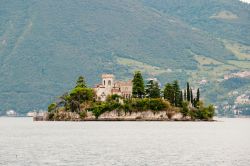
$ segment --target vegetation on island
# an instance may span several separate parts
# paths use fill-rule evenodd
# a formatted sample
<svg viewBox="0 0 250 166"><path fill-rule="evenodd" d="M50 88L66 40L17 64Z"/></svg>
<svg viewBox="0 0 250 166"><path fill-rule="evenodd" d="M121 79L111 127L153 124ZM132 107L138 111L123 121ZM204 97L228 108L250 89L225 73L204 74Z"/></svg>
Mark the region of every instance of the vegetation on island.
<svg viewBox="0 0 250 166"><path fill-rule="evenodd" d="M211 120L214 115L214 107L210 105L206 107L200 99L200 91L201 90L197 89L195 98L193 94L193 91L188 82L185 90L181 90L178 81L176 80L171 83L166 83L163 89L160 89L158 81L154 80L149 80L144 86L144 81L142 75L140 71L136 71L132 83L133 83L132 92L132 98L126 99L116 94L107 97L106 101L97 101L94 90L91 88L87 87L84 77L80 76L76 82L76 86L69 92L64 94L58 98L57 102L51 103L48 107L48 116L49 120L68 120L64 117L62 117L62 112L67 113L73 113L79 115L82 120L86 118L88 112L92 112L96 119L105 112L109 112L115 110L119 112L123 112L126 114L130 114L134 112L151 111L155 114L160 111L166 111L166 114L169 119L176 113L181 113L183 117L183 120L189 119L192 120Z"/></svg>

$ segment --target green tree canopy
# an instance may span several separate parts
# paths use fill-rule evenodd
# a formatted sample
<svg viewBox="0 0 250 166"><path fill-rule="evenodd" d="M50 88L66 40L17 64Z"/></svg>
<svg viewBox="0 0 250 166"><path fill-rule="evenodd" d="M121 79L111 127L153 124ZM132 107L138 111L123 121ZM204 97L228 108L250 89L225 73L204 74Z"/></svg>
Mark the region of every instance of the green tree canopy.
<svg viewBox="0 0 250 166"><path fill-rule="evenodd" d="M186 102L187 98L187 94L185 89L184 91L184 99Z"/></svg>
<svg viewBox="0 0 250 166"><path fill-rule="evenodd" d="M93 89L89 88L75 87L77 88L75 88L71 91L69 95L71 100L74 100L79 102L82 103L85 101L92 101L94 97L94 93Z"/></svg>
<svg viewBox="0 0 250 166"><path fill-rule="evenodd" d="M180 95L180 89L179 84L177 80L176 79L173 83L172 88L173 86L174 96L174 100L173 98L174 102L174 105L177 106L181 106L181 102L183 101L180 101L181 95L180 97L181 93Z"/></svg>
<svg viewBox="0 0 250 166"><path fill-rule="evenodd" d="M67 102L71 111L74 112L79 112L80 110L80 104L87 101L93 101L94 97L94 93L93 89L89 88L75 87L77 88L75 88L70 92L68 97L67 98Z"/></svg>
<svg viewBox="0 0 250 166"><path fill-rule="evenodd" d="M182 106L182 102L184 101L183 97L184 99L183 94L183 93L180 89L180 92L179 99L178 106Z"/></svg>
<svg viewBox="0 0 250 166"><path fill-rule="evenodd" d="M194 101L193 92L191 88L190 89L190 100L192 105L194 106Z"/></svg>
<svg viewBox="0 0 250 166"><path fill-rule="evenodd" d="M48 112L52 112L56 110L57 104L53 102L54 103L51 103L48 107Z"/></svg>
<svg viewBox="0 0 250 166"><path fill-rule="evenodd" d="M139 98L143 98L145 92L144 89L144 83L143 78L140 71L136 71L134 75L133 81L131 82L133 82L132 93L133 97Z"/></svg>
<svg viewBox="0 0 250 166"><path fill-rule="evenodd" d="M196 101L199 102L200 100L200 92L199 87L197 90Z"/></svg>
<svg viewBox="0 0 250 166"><path fill-rule="evenodd" d="M172 84L168 83L165 85L165 86L163 94L164 94L164 98L170 102L172 104L174 104L174 92Z"/></svg>
<svg viewBox="0 0 250 166"><path fill-rule="evenodd" d="M181 92L179 84L177 80L175 80L172 84L168 83L165 86L163 94L164 92L164 98L168 100L171 104L177 107L181 107L182 105L183 97L182 90Z"/></svg>
<svg viewBox="0 0 250 166"><path fill-rule="evenodd" d="M187 94L187 101L191 101L191 97L190 90L189 82L187 82L186 92Z"/></svg>
<svg viewBox="0 0 250 166"><path fill-rule="evenodd" d="M85 80L83 76L79 76L76 83L76 89L78 87L83 88L87 88L87 86Z"/></svg>
<svg viewBox="0 0 250 166"><path fill-rule="evenodd" d="M146 90L145 88L146 96L146 97L151 98L160 98L160 90L158 82L153 80L150 80L146 85Z"/></svg>

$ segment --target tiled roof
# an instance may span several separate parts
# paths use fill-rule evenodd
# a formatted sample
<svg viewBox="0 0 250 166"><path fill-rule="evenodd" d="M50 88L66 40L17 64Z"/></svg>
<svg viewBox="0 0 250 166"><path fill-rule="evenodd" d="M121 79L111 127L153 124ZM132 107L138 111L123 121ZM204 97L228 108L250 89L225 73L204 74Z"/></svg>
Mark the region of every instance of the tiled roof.
<svg viewBox="0 0 250 166"><path fill-rule="evenodd" d="M128 81L116 81L115 84L117 86L132 86L132 81L130 80Z"/></svg>

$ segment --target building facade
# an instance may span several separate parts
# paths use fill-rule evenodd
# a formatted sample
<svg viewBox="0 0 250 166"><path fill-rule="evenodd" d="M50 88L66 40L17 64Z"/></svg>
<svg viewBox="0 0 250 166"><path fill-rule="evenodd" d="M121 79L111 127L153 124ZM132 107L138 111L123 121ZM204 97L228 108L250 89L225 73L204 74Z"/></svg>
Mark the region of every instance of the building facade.
<svg viewBox="0 0 250 166"><path fill-rule="evenodd" d="M115 80L115 76L112 74L102 74L102 83L99 84L94 87L94 88L96 95L96 99L99 101L105 101L107 98L107 96L116 94L123 97L124 98L131 98L132 96L132 82L131 80L127 81L117 81Z"/></svg>

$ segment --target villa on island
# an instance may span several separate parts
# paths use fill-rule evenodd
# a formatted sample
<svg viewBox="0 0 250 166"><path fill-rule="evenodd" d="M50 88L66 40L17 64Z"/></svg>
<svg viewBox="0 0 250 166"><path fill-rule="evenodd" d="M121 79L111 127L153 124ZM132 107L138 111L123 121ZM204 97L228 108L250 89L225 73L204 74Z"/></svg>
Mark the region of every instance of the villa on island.
<svg viewBox="0 0 250 166"><path fill-rule="evenodd" d="M131 80L127 81L117 81L115 80L115 76L112 74L102 74L102 83L98 84L94 87L94 92L95 90L96 96L98 101L105 101L107 97L107 96L116 94L123 97L127 99L132 97L132 82Z"/></svg>
<svg viewBox="0 0 250 166"><path fill-rule="evenodd" d="M60 101L51 103L48 107L48 111L43 114L35 114L33 119L36 121L44 120L59 121L139 121L164 121L177 120L182 121L191 120L189 121L200 120L213 121L214 111L213 104L205 107L200 98L200 92L197 88L197 97L194 97L191 92L195 93L192 88L191 89L188 82L187 85L187 94L183 97L177 80L172 83L168 83L169 85L164 88L164 96L161 96L160 92L161 90L159 81L155 78L146 79L147 83L144 87L143 78L139 71L134 74L133 80L123 81L119 81L115 80L115 76L112 74L101 74L102 82L96 85L92 88L87 87L83 77L81 76L77 79L75 87L69 92L60 97Z"/></svg>

